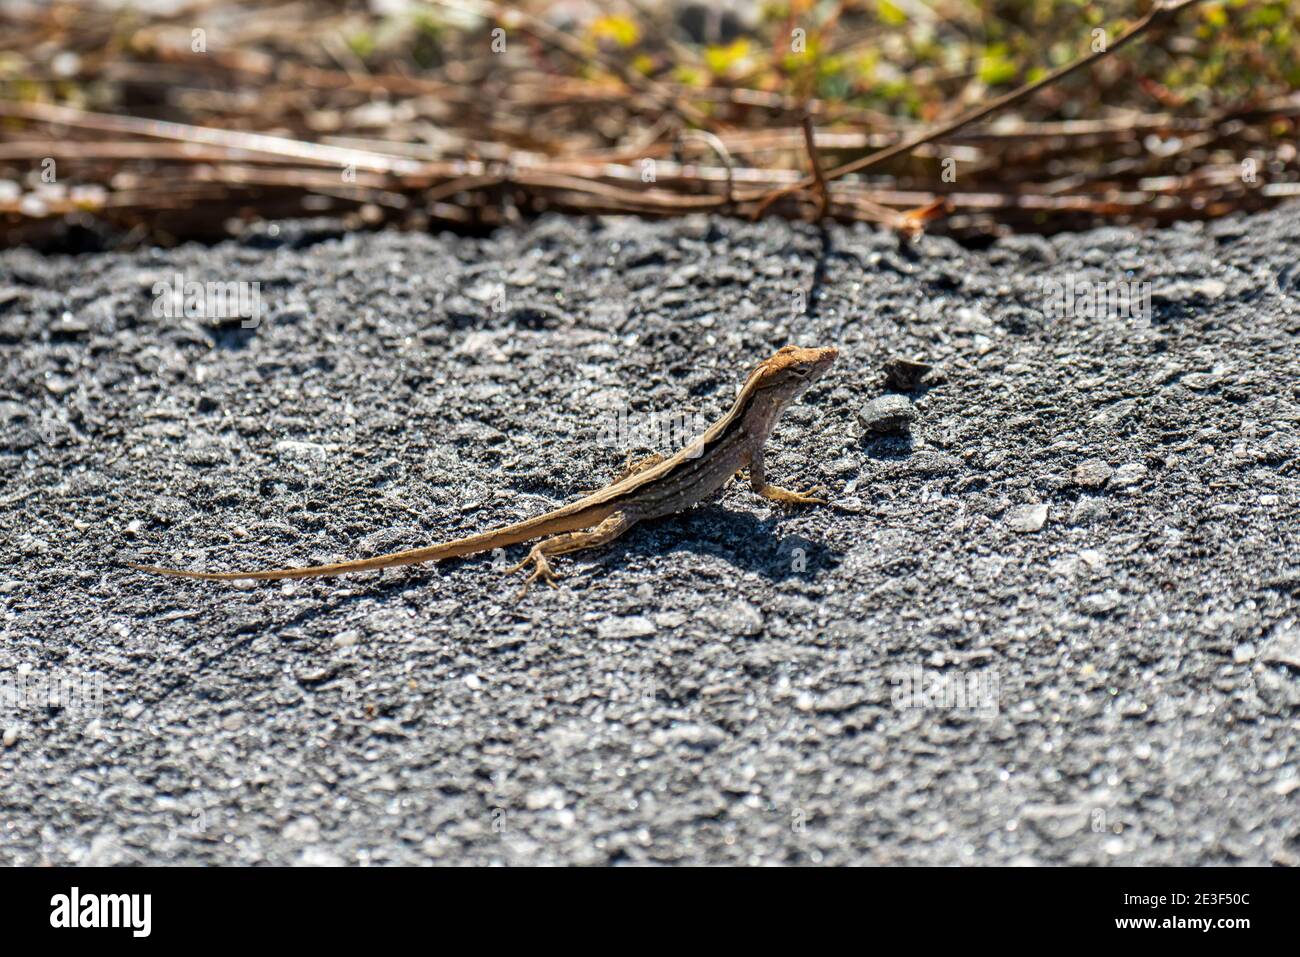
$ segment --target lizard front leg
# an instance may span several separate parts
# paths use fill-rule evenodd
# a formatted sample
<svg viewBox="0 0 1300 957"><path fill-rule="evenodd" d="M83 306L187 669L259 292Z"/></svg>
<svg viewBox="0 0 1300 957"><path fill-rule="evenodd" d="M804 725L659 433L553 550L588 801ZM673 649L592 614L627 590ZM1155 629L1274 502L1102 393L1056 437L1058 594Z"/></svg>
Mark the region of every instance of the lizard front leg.
<svg viewBox="0 0 1300 957"><path fill-rule="evenodd" d="M807 492L796 492L766 483L763 453L761 449L752 454L749 467L751 489L765 498L785 504L826 504L826 500L812 494L825 491L820 487L815 487Z"/></svg>
<svg viewBox="0 0 1300 957"><path fill-rule="evenodd" d="M541 578L554 587L559 576L551 568L548 557L606 544L625 532L636 523L626 512L620 511L611 514L594 527L586 530L558 534L539 542L532 547L527 555L521 562L507 570L509 574L519 570L532 562L535 568L524 582L519 597L524 597L533 582Z"/></svg>
<svg viewBox="0 0 1300 957"><path fill-rule="evenodd" d="M632 461L633 457L629 450L623 471L615 478L611 484L615 484L632 476L640 473L659 464L665 460L663 453L655 452L635 462Z"/></svg>

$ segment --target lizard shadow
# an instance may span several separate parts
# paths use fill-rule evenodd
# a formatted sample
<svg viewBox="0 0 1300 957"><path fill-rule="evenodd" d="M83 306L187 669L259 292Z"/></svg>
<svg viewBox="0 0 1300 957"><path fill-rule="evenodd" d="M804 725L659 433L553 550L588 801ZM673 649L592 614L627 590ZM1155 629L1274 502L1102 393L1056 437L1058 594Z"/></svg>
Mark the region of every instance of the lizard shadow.
<svg viewBox="0 0 1300 957"><path fill-rule="evenodd" d="M865 435L859 440L858 445L868 459L881 462L902 462L908 460L915 452L915 441L909 433L901 435Z"/></svg>
<svg viewBox="0 0 1300 957"><path fill-rule="evenodd" d="M753 513L728 509L719 504L704 504L683 513L643 522L607 546L562 556L556 564L564 579L581 577L585 581L601 578L631 557L660 558L683 552L719 558L738 570L758 574L774 582L800 578L811 581L838 566L843 552L820 540L793 533L782 533L780 528L794 513L773 512L765 518ZM289 628L334 612L349 603L369 598L392 597L424 583L434 584L442 573L436 566L411 566L404 575L356 585L348 596L330 599L303 611L278 627ZM445 562L445 568L467 567L478 564L490 565L483 555L473 555ZM510 565L524 558L530 545L511 546ZM663 574L657 569L640 577Z"/></svg>
<svg viewBox="0 0 1300 957"><path fill-rule="evenodd" d="M719 558L738 570L757 573L774 582L800 577L810 581L836 567L843 553L827 544L800 534L782 534L779 527L795 513L772 512L767 517L706 503L680 514L641 522L609 545L566 555L552 560L565 580L580 577L584 582L603 577L631 557L659 558L683 552ZM434 583L441 572L430 566L412 566L402 578L380 580L355 589L351 599L375 598L425 582ZM445 562L448 568L484 563L484 556L474 555ZM334 610L341 602L336 600L304 612L302 617L308 618ZM508 562L513 564L526 556L531 543L511 547ZM640 576L661 575L658 570Z"/></svg>
<svg viewBox="0 0 1300 957"><path fill-rule="evenodd" d="M586 575L598 569L601 578L609 568L616 568L628 557L669 557L682 552L718 558L740 571L756 573L775 583L798 577L811 581L836 567L843 553L824 542L796 533L783 533L780 526L788 520L788 515L775 512L765 517L748 512L731 510L719 504L705 504L684 513L641 523L603 550L590 553L590 558L581 565ZM581 562L582 552L572 557Z"/></svg>

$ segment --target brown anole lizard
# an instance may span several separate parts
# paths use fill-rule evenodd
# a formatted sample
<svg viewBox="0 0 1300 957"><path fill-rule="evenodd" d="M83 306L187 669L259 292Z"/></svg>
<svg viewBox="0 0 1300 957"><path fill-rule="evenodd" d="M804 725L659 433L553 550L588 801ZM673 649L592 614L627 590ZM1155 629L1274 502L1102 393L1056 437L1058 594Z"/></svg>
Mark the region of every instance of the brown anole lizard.
<svg viewBox="0 0 1300 957"><path fill-rule="evenodd" d="M823 503L822 499L768 484L764 469L763 446L783 411L829 368L837 356L837 349L786 346L758 365L746 379L732 407L701 436L669 458L654 455L630 468L611 485L545 514L481 534L401 552L319 566L243 572L208 573L130 564L136 570L171 576L206 580L287 579L343 574L449 559L538 539L524 559L508 571L516 571L533 562L534 568L523 589L540 578L554 585L557 578L548 557L607 544L641 521L676 513L708 498L741 469L748 469L752 490L769 499L786 504Z"/></svg>

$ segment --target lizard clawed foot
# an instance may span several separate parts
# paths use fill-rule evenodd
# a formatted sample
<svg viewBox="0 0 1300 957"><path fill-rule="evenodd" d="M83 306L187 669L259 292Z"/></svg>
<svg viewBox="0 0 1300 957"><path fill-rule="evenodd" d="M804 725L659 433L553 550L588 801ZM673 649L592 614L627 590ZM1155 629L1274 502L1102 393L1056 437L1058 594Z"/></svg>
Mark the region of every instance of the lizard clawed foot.
<svg viewBox="0 0 1300 957"><path fill-rule="evenodd" d="M522 561L507 570L507 574L521 570L531 562L534 562L534 570L525 580L516 600L522 599L528 592L532 584L540 578L545 581L554 588L558 588L558 580L561 576L553 570L545 556L539 549L534 547Z"/></svg>
<svg viewBox="0 0 1300 957"><path fill-rule="evenodd" d="M764 498L784 504L827 504L827 499L818 496L827 494L827 490L822 486L816 486L804 492L798 492L771 485L767 485L760 493Z"/></svg>

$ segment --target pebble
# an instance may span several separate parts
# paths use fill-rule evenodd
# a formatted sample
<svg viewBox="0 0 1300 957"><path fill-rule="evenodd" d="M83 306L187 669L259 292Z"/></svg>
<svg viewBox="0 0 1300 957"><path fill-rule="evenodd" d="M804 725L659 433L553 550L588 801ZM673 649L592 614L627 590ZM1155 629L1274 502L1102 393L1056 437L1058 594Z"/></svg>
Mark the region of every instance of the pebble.
<svg viewBox="0 0 1300 957"><path fill-rule="evenodd" d="M1300 777L1291 777L1283 780L1274 785L1272 789L1273 793L1280 797L1286 797L1294 791L1300 788Z"/></svg>
<svg viewBox="0 0 1300 957"><path fill-rule="evenodd" d="M892 357L884 363L885 387L892 392L911 392L917 389L932 371L934 366L923 361L899 357Z"/></svg>
<svg viewBox="0 0 1300 957"><path fill-rule="evenodd" d="M1101 459L1090 459L1078 464L1071 473L1071 480L1075 485L1087 488L1100 488L1112 477L1113 469Z"/></svg>
<svg viewBox="0 0 1300 957"><path fill-rule="evenodd" d="M746 601L740 600L714 609L706 616L711 624L715 625L722 632L738 636L751 636L757 634L762 630L764 622L761 612L753 605Z"/></svg>
<svg viewBox="0 0 1300 957"><path fill-rule="evenodd" d="M1106 558L1105 554L1098 550L1092 549L1086 549L1079 552L1079 557L1093 572L1103 572L1106 567Z"/></svg>
<svg viewBox="0 0 1300 957"><path fill-rule="evenodd" d="M1293 623L1278 626L1270 638L1259 650L1258 657L1263 661L1276 664L1283 664L1300 671L1300 628Z"/></svg>
<svg viewBox="0 0 1300 957"><path fill-rule="evenodd" d="M288 440L282 440L274 445L274 451L282 455L292 457L326 459L329 450L323 445L316 443Z"/></svg>
<svg viewBox="0 0 1300 957"><path fill-rule="evenodd" d="M1015 506L1007 511L1005 521L1011 530L1018 533L1029 533L1036 532L1042 529L1048 518L1049 509L1046 504L1027 505Z"/></svg>
<svg viewBox="0 0 1300 957"><path fill-rule="evenodd" d="M62 396L73 388L75 383L70 379L60 376L51 375L46 378L44 383L47 391L56 396Z"/></svg>
<svg viewBox="0 0 1300 957"><path fill-rule="evenodd" d="M19 729L15 726L11 726L4 729L3 734L2 741L4 748L12 747L18 741L19 735Z"/></svg>
<svg viewBox="0 0 1300 957"><path fill-rule="evenodd" d="M89 332L90 328L87 323L65 312L60 319L53 322L50 327L50 333L57 335L77 335Z"/></svg>
<svg viewBox="0 0 1300 957"><path fill-rule="evenodd" d="M320 839L320 825L313 817L305 816L288 823L283 829L281 835L286 840L302 843L314 843Z"/></svg>
<svg viewBox="0 0 1300 957"><path fill-rule="evenodd" d="M1190 373L1181 379L1181 384L1187 388L1196 391L1203 391L1214 388L1224 380L1225 375L1214 373Z"/></svg>
<svg viewBox="0 0 1300 957"><path fill-rule="evenodd" d="M868 434L901 434L907 432L917 415L912 404L904 395L890 394L878 397L868 402L858 415L859 421Z"/></svg>
<svg viewBox="0 0 1300 957"><path fill-rule="evenodd" d="M711 750L726 742L727 734L715 725L690 723L675 726L669 729L658 729L651 733L650 742L657 747L669 747L680 744L704 750Z"/></svg>
<svg viewBox="0 0 1300 957"><path fill-rule="evenodd" d="M1148 475L1148 467L1140 463L1129 463L1119 467L1114 473L1110 481L1112 488L1123 488L1136 485Z"/></svg>
<svg viewBox="0 0 1300 957"><path fill-rule="evenodd" d="M547 786L529 792L525 798L525 805L528 810L535 811L550 808L558 810L563 806L564 798L564 793L559 787Z"/></svg>
<svg viewBox="0 0 1300 957"><path fill-rule="evenodd" d="M626 616L601 620L597 626L597 637L603 639L623 639L643 637L655 634L657 628L654 622L644 616Z"/></svg>
<svg viewBox="0 0 1300 957"><path fill-rule="evenodd" d="M335 635L330 644L335 648L340 648L349 647L357 644L362 636L358 630L346 630Z"/></svg>
<svg viewBox="0 0 1300 957"><path fill-rule="evenodd" d="M952 315L952 328L958 332L968 332L991 329L993 325L991 318L979 308L962 307L955 310Z"/></svg>
<svg viewBox="0 0 1300 957"><path fill-rule="evenodd" d="M1170 303L1185 303L1200 299L1213 301L1223 296L1227 289L1226 284L1216 279L1207 278L1197 281L1177 281L1169 284L1157 283L1152 290L1151 296L1154 301Z"/></svg>
<svg viewBox="0 0 1300 957"><path fill-rule="evenodd" d="M327 848L319 846L304 848L300 856L299 862L301 866L314 867L342 867L347 863L340 855Z"/></svg>
<svg viewBox="0 0 1300 957"><path fill-rule="evenodd" d="M1136 399L1123 399L1112 403L1094 414L1089 420L1091 425L1101 429L1108 429L1113 428L1134 412L1136 405Z"/></svg>
<svg viewBox="0 0 1300 957"><path fill-rule="evenodd" d="M1069 520L1071 525L1086 525L1103 521L1109 516L1109 509L1105 502L1100 499L1091 497L1083 497L1078 500L1072 509Z"/></svg>
<svg viewBox="0 0 1300 957"><path fill-rule="evenodd" d="M1081 599L1081 604L1086 612L1095 615L1104 615L1109 613L1119 606L1121 599L1120 594L1112 588L1100 593L1090 594Z"/></svg>

